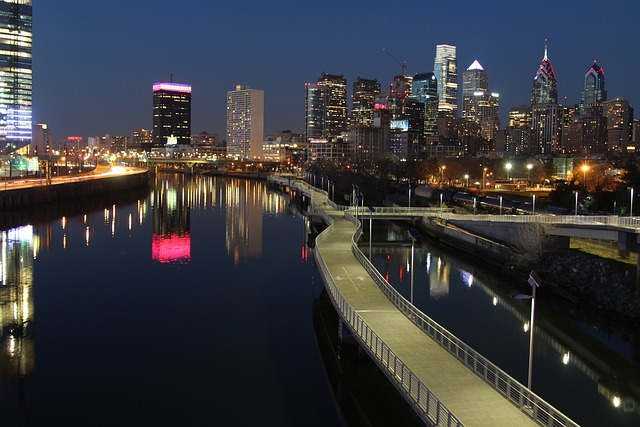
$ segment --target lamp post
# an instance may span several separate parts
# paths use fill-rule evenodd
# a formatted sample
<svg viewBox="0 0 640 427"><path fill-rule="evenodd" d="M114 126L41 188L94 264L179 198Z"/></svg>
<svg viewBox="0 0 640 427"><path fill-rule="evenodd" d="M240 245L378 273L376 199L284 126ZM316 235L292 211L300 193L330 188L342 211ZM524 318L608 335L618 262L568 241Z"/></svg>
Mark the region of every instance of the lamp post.
<svg viewBox="0 0 640 427"><path fill-rule="evenodd" d="M502 200L503 200L502 196L499 196L499 214L502 215Z"/></svg>
<svg viewBox="0 0 640 427"><path fill-rule="evenodd" d="M579 215L578 214L578 191L575 191L575 216Z"/></svg>
<svg viewBox="0 0 640 427"><path fill-rule="evenodd" d="M411 208L411 186L409 183L408 194L408 207Z"/></svg>
<svg viewBox="0 0 640 427"><path fill-rule="evenodd" d="M444 183L444 171L446 168L445 164L444 166L443 164L441 167L441 184L443 187Z"/></svg>
<svg viewBox="0 0 640 427"><path fill-rule="evenodd" d="M528 369L528 384L527 388L531 391L532 377L533 348L534 330L535 299L536 292L536 288L540 286L541 280L536 273L532 270L529 277L527 282L532 288L532 295L524 295L520 294L513 297L516 299L532 299L531 307L530 330L529 356Z"/></svg>
<svg viewBox="0 0 640 427"><path fill-rule="evenodd" d="M589 166L587 164L583 164L581 167L581 169L583 172L583 182L586 187L586 174L589 169Z"/></svg>
<svg viewBox="0 0 640 427"><path fill-rule="evenodd" d="M469 175L467 174L465 174L464 177L466 181L466 186L468 189L469 185Z"/></svg>
<svg viewBox="0 0 640 427"><path fill-rule="evenodd" d="M486 178L487 168L485 168L487 167L483 168L483 176L482 187L483 193L485 190L486 182Z"/></svg>
<svg viewBox="0 0 640 427"><path fill-rule="evenodd" d="M507 171L507 180L510 180L510 171L512 167L512 164L509 162L505 164L505 167Z"/></svg>
<svg viewBox="0 0 640 427"><path fill-rule="evenodd" d="M372 206L368 206L369 211L370 215L369 234L369 261L371 261L372 257L372 215L375 210Z"/></svg>
<svg viewBox="0 0 640 427"><path fill-rule="evenodd" d="M411 273L410 300L411 304L413 304L413 300L414 278L414 252L415 240L421 235L417 229L411 228L407 232L412 242L411 257Z"/></svg>
<svg viewBox="0 0 640 427"><path fill-rule="evenodd" d="M440 197L440 217L442 217L443 201L443 195L441 192Z"/></svg>
<svg viewBox="0 0 640 427"><path fill-rule="evenodd" d="M634 188L632 187L628 187L626 188L630 189L630 212L629 216L632 217L633 215L633 206L634 192Z"/></svg>
<svg viewBox="0 0 640 427"><path fill-rule="evenodd" d="M531 187L530 176L531 169L533 168L533 164L530 163L526 165L527 169L527 184L530 188Z"/></svg>
<svg viewBox="0 0 640 427"><path fill-rule="evenodd" d="M473 213L475 216L476 212L476 197L473 197Z"/></svg>
<svg viewBox="0 0 640 427"><path fill-rule="evenodd" d="M533 201L532 208L532 213L535 214L535 204L536 196L534 193L532 196Z"/></svg>

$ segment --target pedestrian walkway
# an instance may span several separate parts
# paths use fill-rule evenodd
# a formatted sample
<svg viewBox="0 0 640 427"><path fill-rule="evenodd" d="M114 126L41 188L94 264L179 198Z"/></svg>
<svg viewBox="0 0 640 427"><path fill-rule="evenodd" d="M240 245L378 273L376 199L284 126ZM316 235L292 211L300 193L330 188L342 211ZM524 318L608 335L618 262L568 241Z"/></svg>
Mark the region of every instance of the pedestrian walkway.
<svg viewBox="0 0 640 427"><path fill-rule="evenodd" d="M339 293L338 297L331 295L342 317L357 338L359 333L353 326L362 320L376 336L374 346L364 346L374 357L381 356L377 362L391 380L428 424L448 426L532 426L537 425L532 418L538 419L542 425L576 425L565 418L559 421L545 415L537 416L538 406L520 409L444 348L403 314L380 289L374 280L352 252L352 239L357 226L340 211L328 202L325 193L299 182L291 185L305 188L304 192L311 196L313 208L324 212L333 221L333 225L316 242L316 257L328 272ZM419 387L414 385L407 386L404 377L404 366L428 389L428 398L420 397ZM398 378L397 361L391 369L389 362L391 355L404 365L402 379ZM341 311L343 306L356 312L355 320ZM435 412L429 406L434 398L437 402L439 410ZM385 352L376 350L380 346L389 349ZM359 340L370 342L369 337L365 336ZM378 336L383 344L377 341Z"/></svg>

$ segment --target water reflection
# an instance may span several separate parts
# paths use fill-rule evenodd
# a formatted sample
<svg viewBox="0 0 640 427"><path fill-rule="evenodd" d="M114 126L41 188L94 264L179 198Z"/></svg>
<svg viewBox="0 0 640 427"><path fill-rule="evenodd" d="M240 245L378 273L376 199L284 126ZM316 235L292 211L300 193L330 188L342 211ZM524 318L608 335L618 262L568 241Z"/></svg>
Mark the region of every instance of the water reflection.
<svg viewBox="0 0 640 427"><path fill-rule="evenodd" d="M514 289L498 275L466 259L449 255L438 248L427 243L415 247L414 305L522 383L526 384L530 311L530 301L513 300L514 293L522 293L522 289ZM585 425L637 425L640 421L640 368L638 364L617 354L582 330L574 323L550 310L543 300L536 303L536 319L534 347L533 391L578 422ZM408 277L411 252L410 244L399 245L393 242L373 247L373 263L396 289L408 299L411 292ZM403 235L393 225L377 235ZM368 252L368 243L361 248Z"/></svg>
<svg viewBox="0 0 640 427"><path fill-rule="evenodd" d="M35 367L35 349L33 335L34 306L33 297L33 261L36 257L38 252L38 237L34 235L32 226L26 226L4 231L0 234L0 248L1 252L0 267L0 382L5 383L20 382L34 373Z"/></svg>

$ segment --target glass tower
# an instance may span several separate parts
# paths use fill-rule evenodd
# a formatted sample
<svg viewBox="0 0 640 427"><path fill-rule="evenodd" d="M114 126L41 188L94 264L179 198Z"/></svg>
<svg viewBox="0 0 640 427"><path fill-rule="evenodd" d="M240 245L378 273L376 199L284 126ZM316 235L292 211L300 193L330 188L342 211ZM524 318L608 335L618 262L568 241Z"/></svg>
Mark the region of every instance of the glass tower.
<svg viewBox="0 0 640 427"><path fill-rule="evenodd" d="M488 74L476 59L463 75L462 106L462 118L478 123L488 120L497 118L499 114L499 94L489 92L488 85Z"/></svg>
<svg viewBox="0 0 640 427"><path fill-rule="evenodd" d="M458 99L458 86L457 71L456 46L442 44L436 46L436 53L434 65L434 71L438 86L439 106L439 111L448 116L457 117Z"/></svg>
<svg viewBox="0 0 640 427"><path fill-rule="evenodd" d="M12 151L30 143L32 132L32 0L0 0L0 142L4 151Z"/></svg>
<svg viewBox="0 0 640 427"><path fill-rule="evenodd" d="M412 97L418 100L424 104L424 135L433 135L437 133L437 122L439 102L438 93L438 87L437 80L433 72L415 74L413 78L412 89Z"/></svg>
<svg viewBox="0 0 640 427"><path fill-rule="evenodd" d="M153 85L153 147L160 147L177 144L186 145L190 144L191 140L191 85L171 82L158 82Z"/></svg>
<svg viewBox="0 0 640 427"><path fill-rule="evenodd" d="M347 102L347 81L343 75L333 75L323 72L316 83L327 88L327 94L326 125L327 139L332 139L338 137L347 130L348 113Z"/></svg>
<svg viewBox="0 0 640 427"><path fill-rule="evenodd" d="M584 89L582 92L580 107L580 114L582 115L586 114L588 107L600 104L607 100L607 94L605 86L604 70L594 62L592 66L587 71L585 74L584 83Z"/></svg>
<svg viewBox="0 0 640 427"><path fill-rule="evenodd" d="M376 96L381 90L381 86L377 79L365 79L358 77L356 82L354 82L352 100L353 104L352 111L351 124L371 127L373 124L373 116L374 104Z"/></svg>

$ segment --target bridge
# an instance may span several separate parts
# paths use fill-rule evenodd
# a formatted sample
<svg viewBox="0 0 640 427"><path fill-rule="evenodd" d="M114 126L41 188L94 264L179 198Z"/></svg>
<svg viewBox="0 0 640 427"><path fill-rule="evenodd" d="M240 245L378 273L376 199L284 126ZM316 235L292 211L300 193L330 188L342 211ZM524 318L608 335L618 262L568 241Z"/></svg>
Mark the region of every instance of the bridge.
<svg viewBox="0 0 640 427"><path fill-rule="evenodd" d="M313 212L324 217L329 227L317 237L314 255L327 290L342 322L427 426L574 426L578 425L560 412L414 307L391 287L356 245L362 231L362 221L355 217L355 209L336 205L328 199L327 192L316 189L299 180L269 177L272 181L299 191L310 198ZM398 217L407 214L398 212Z"/></svg>

